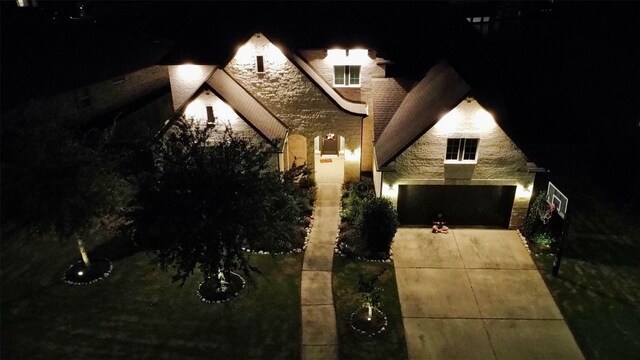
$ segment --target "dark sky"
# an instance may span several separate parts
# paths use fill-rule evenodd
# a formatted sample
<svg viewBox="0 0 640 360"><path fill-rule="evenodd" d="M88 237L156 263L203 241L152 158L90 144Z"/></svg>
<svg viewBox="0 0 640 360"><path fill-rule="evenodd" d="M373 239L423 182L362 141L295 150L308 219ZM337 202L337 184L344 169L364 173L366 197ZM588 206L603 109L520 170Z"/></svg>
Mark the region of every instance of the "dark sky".
<svg viewBox="0 0 640 360"><path fill-rule="evenodd" d="M486 42L468 25L459 11L463 6L442 2L193 2L89 2L87 9L95 21L50 21L51 8L65 15L74 11L72 3L41 3L41 9L19 13L11 1L2 3L2 93L3 107L30 94L43 94L114 76L163 59L165 63L191 61L224 64L239 44L255 32L262 32L273 41L293 49L357 45L377 49L380 55L396 62L402 74L420 77L436 59L445 58L468 80L480 98L499 115L502 126L521 142L581 144L603 142L608 148L619 143L630 144L623 151L638 152L640 56L640 4L629 2L555 2L549 14L523 17L514 42ZM174 50L164 57L159 56L174 45ZM536 6L525 2L524 8Z"/></svg>

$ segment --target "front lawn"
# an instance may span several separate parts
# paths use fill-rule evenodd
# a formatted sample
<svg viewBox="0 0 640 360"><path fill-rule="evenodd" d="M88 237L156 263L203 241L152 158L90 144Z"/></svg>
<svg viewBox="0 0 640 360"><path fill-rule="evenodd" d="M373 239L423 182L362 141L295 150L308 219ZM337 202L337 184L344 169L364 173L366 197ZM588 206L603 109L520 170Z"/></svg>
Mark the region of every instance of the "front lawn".
<svg viewBox="0 0 640 360"><path fill-rule="evenodd" d="M338 329L339 349L339 359L408 359L407 350L405 341L401 310L399 301L394 267L392 263L375 263L352 260L341 256L335 256L333 264L333 289ZM379 273L384 266L388 269L379 279L378 286L383 288L381 297L382 303L382 310L388 318L388 324L385 330L381 333L372 337L361 334L352 329L350 323L351 314L360 308L358 293L358 274L364 274L369 278Z"/></svg>
<svg viewBox="0 0 640 360"><path fill-rule="evenodd" d="M244 292L231 302L217 305L203 303L195 293L201 278L197 273L180 288L170 280L170 275L153 268L150 254L139 252L120 259L112 259L114 267L112 274L103 281L91 285L75 286L64 283L61 277L69 265L80 259L73 242L63 244L37 236L22 235L19 239L2 242L2 303L2 359L172 359L234 358L289 359L298 358L300 353L300 276L302 264L302 254L275 256L250 254L250 263L263 273L254 275L255 283L248 282Z"/></svg>
<svg viewBox="0 0 640 360"><path fill-rule="evenodd" d="M588 184L573 182L574 186L566 185L567 192L571 194L568 212L573 216L572 229L569 236L570 246L561 264L559 277L551 276L551 269L554 257L546 256L533 256L544 279L582 351L587 359L628 359L637 358L640 351L640 279L640 215L603 199L601 192L595 190Z"/></svg>

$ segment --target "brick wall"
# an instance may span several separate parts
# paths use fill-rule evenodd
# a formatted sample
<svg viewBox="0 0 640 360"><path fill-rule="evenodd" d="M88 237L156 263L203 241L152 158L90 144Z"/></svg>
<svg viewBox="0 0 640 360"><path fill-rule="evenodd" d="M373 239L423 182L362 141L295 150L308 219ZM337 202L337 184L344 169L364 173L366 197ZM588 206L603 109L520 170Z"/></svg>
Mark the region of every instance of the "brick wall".
<svg viewBox="0 0 640 360"><path fill-rule="evenodd" d="M361 118L343 111L335 105L325 93L292 63L262 35L256 34L246 43L224 69L250 93L278 117L288 126L290 134L299 134L307 138L307 164L313 168L314 150L314 138L329 133L345 137L345 145L348 150L355 150L361 146ZM360 173L360 161L351 161L345 163L345 180L358 180ZM264 56L265 73L256 73L256 55Z"/></svg>
<svg viewBox="0 0 640 360"><path fill-rule="evenodd" d="M439 184L460 185L513 185L526 188L533 184L536 174L527 172L525 156L497 124L491 119L475 117L478 113L485 110L473 99L471 102L464 101L455 108L458 116L441 119L438 123L395 159L395 171L384 172L384 182L389 185L400 184L414 184L435 185ZM444 160L447 138L479 138L477 164L445 164ZM522 224L531 198L522 196L517 190L511 217L510 228L517 228Z"/></svg>

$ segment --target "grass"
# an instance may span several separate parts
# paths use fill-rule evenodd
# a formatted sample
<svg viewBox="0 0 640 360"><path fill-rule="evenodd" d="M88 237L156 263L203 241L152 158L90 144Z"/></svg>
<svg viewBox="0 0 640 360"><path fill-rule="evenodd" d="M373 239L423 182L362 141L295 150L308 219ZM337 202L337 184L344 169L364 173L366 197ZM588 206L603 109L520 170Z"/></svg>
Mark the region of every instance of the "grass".
<svg viewBox="0 0 640 360"><path fill-rule="evenodd" d="M376 263L357 261L342 257L336 256L333 263L333 289L337 320L339 345L339 359L407 359L407 352L394 268L392 263ZM368 277L379 273L383 267L387 267L387 271L381 276L377 284L383 288L382 297L382 310L388 318L388 327L384 332L372 337L360 334L353 330L350 325L350 315L361 306L358 301L358 274L365 273Z"/></svg>
<svg viewBox="0 0 640 360"><path fill-rule="evenodd" d="M136 253L115 261L112 274L104 280L93 285L71 286L60 280L69 265L80 259L73 243L61 243L38 236L22 234L14 241L3 241L1 254L2 268L1 278L2 292L2 359L200 359L204 358L291 359L300 357L300 276L303 254L280 256L250 255L250 263L263 273L254 275L255 283L248 282L244 292L231 302L223 304L207 304L200 301L195 292L201 279L198 273L191 277L182 288L171 282L170 275L153 268L150 253Z"/></svg>
<svg viewBox="0 0 640 360"><path fill-rule="evenodd" d="M640 216L605 199L600 191L585 183L576 182L564 187L570 195L572 223L569 235L569 247L561 264L559 277L551 276L553 257L544 256L534 257L539 269L582 351L587 359L628 359L637 358L640 351L640 269Z"/></svg>

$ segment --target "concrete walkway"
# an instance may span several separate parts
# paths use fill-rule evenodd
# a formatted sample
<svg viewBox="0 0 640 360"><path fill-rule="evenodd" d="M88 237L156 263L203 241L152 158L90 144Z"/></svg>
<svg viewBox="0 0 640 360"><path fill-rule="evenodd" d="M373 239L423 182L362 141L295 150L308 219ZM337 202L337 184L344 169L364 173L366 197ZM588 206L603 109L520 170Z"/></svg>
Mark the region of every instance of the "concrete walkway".
<svg viewBox="0 0 640 360"><path fill-rule="evenodd" d="M432 234L430 229L399 229L394 241L394 260L409 359L583 359L582 354L536 267L515 231L466 229L453 230L448 234Z"/></svg>
<svg viewBox="0 0 640 360"><path fill-rule="evenodd" d="M308 245L304 256L301 286L302 344L302 359L323 359L332 360L337 359L337 333L336 318L332 292L332 267L335 238L338 230L339 218L339 207L342 178L341 174L336 175L334 171L324 173L325 177L317 176L318 190L313 224ZM329 168L337 167L332 163L326 163Z"/></svg>

